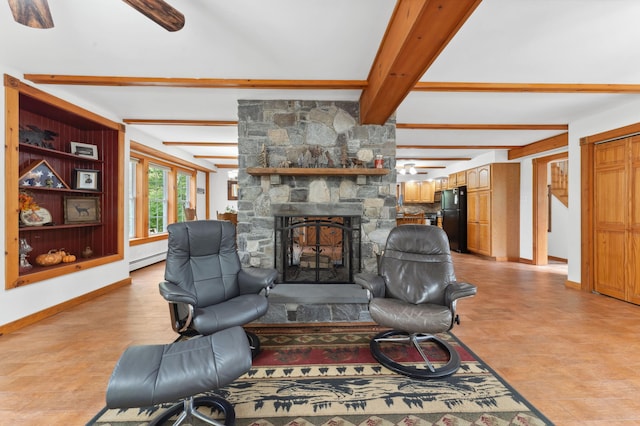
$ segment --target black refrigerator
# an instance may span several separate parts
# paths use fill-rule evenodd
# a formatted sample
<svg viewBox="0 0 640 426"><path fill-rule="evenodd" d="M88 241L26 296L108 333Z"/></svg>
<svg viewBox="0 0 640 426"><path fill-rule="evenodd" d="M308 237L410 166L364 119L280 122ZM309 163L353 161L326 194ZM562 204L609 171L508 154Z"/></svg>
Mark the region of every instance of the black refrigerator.
<svg viewBox="0 0 640 426"><path fill-rule="evenodd" d="M465 185L454 189L442 191L441 205L442 209L442 225L444 230L448 236L450 244L450 250L462 253L467 253L467 190Z"/></svg>

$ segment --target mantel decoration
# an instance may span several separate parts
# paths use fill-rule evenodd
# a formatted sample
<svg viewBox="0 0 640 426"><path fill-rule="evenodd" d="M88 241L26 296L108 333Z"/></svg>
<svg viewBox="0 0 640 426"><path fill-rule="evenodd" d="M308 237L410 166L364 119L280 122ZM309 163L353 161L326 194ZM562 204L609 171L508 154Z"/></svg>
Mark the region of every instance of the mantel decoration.
<svg viewBox="0 0 640 426"><path fill-rule="evenodd" d="M57 189L69 189L69 187L64 181L47 162L46 160L39 160L31 162L27 167L22 169L19 179L19 187L33 187Z"/></svg>

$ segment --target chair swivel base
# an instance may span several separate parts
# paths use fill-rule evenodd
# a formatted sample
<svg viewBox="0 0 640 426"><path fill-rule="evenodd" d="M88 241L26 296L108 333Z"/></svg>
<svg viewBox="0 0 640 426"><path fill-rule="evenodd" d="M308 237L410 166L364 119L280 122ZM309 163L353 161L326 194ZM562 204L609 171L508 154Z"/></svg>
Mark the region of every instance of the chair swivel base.
<svg viewBox="0 0 640 426"><path fill-rule="evenodd" d="M232 405L223 398L215 396L207 396L205 397L193 397L186 399L181 403L176 404L165 410L162 414L151 421L148 426L163 426L171 418L178 414L180 414L172 426L180 425L185 421L193 417L197 418L206 423L214 426L235 425L235 411ZM224 420L213 419L197 411L196 407L206 406L215 409L223 414Z"/></svg>
<svg viewBox="0 0 640 426"><path fill-rule="evenodd" d="M421 334L411 334L406 332L394 330L382 332L374 336L370 343L370 349L373 356L376 360L384 366L397 373L416 379L426 379L446 377L456 372L459 368L461 363L459 354L452 346L445 341L433 335ZM400 363L391 358L384 350L381 344L390 342L397 343L412 344L414 348L418 351L426 363L422 366L417 366ZM436 367L430 362L420 347L419 343L423 341L428 341L435 344L447 353L449 361L446 364Z"/></svg>

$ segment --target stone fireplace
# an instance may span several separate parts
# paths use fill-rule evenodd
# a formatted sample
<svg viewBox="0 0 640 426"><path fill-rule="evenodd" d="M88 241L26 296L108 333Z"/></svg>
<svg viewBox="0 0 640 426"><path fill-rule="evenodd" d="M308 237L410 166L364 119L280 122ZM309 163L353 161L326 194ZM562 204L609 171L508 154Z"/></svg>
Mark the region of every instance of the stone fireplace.
<svg viewBox="0 0 640 426"><path fill-rule="evenodd" d="M341 101L240 100L238 111L238 148L239 152L238 197L238 244L241 261L246 266L276 267L290 261L283 257L295 255L292 251L288 252L275 244L283 237L283 226L289 233L294 220L297 228L305 219L320 225L305 230L304 243L319 244L313 254L322 249L318 256L308 255L303 260L303 270L314 268L333 274L332 268L348 266L352 272L376 271L378 254L390 229L395 226L396 203L395 182L395 123L392 118L383 126L359 124L359 103ZM316 229L337 237L337 232L329 233L329 228L344 230L346 225L349 232L340 234L340 243L329 249L333 243L319 243L311 235ZM385 174L360 174L352 168L373 169L375 156L383 156ZM297 173L249 173L255 168L274 170L296 168ZM323 282L317 280L304 278L304 282ZM350 277L336 281L350 282ZM281 278L285 271L280 267ZM342 247L346 243L352 247Z"/></svg>

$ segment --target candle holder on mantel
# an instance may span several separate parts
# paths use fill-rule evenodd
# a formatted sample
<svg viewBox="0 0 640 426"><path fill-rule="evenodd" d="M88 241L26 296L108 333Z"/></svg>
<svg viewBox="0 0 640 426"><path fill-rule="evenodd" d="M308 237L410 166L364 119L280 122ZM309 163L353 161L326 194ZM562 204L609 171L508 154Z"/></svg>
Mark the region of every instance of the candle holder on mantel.
<svg viewBox="0 0 640 426"><path fill-rule="evenodd" d="M32 265L28 262L27 257L28 257L28 253L32 251L33 249L29 244L25 238L20 238L19 243L19 255L20 253L19 269L22 271L32 268Z"/></svg>

